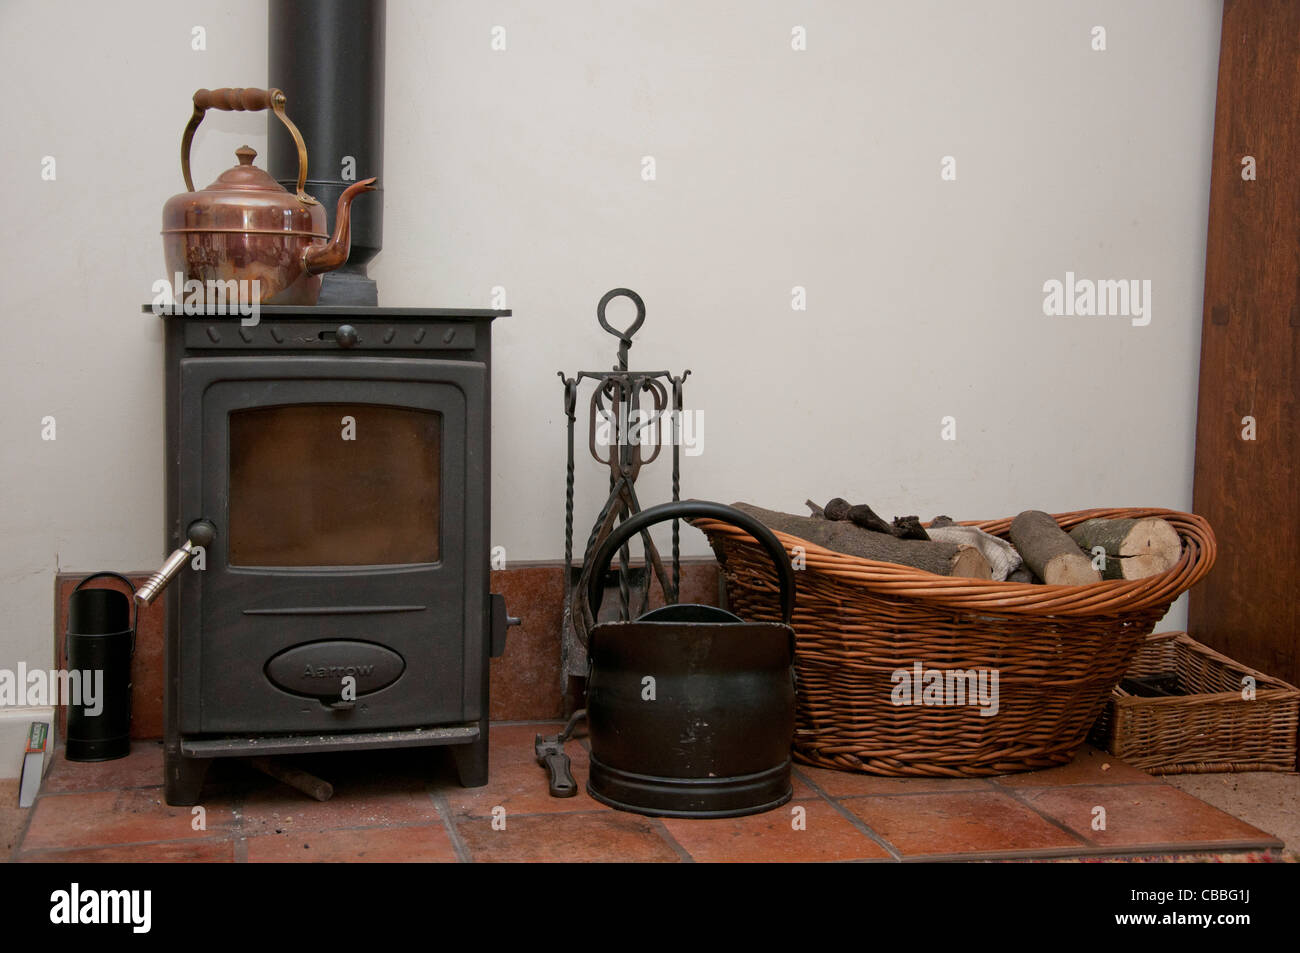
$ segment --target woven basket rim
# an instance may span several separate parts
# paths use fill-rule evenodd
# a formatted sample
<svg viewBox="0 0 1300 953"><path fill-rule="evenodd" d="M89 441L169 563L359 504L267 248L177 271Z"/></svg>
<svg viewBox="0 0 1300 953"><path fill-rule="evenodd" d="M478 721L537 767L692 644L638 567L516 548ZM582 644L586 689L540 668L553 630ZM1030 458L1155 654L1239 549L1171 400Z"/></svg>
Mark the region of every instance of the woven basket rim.
<svg viewBox="0 0 1300 953"><path fill-rule="evenodd" d="M805 568L881 594L917 600L954 609L1016 614L1038 614L1067 617L1124 614L1168 604L1207 575L1217 556L1216 538L1208 522L1200 516L1171 509L1148 507L1091 508L1050 515L1067 530L1091 518L1130 518L1159 517L1171 523L1184 543L1179 562L1165 572L1137 580L1108 580L1075 586L1004 582L943 576L900 564L876 561L829 550L799 537L773 530L774 535L790 553L795 546L802 547ZM757 545L745 530L710 518L694 518L689 521L709 535ZM962 521L958 525L976 527L996 536L1005 536L1014 517L998 519Z"/></svg>
<svg viewBox="0 0 1300 953"><path fill-rule="evenodd" d="M1300 698L1300 689L1282 679L1253 668L1198 641L1182 630L1169 630L1151 634L1140 644L1135 657L1148 647L1166 642L1173 644L1181 649L1209 659L1239 674L1248 675L1256 679L1256 701L1276 701ZM1215 701L1241 701L1240 691L1220 692L1203 692L1190 695L1152 698L1133 695L1117 685L1112 689L1112 699L1118 703L1184 702L1191 698L1207 703Z"/></svg>

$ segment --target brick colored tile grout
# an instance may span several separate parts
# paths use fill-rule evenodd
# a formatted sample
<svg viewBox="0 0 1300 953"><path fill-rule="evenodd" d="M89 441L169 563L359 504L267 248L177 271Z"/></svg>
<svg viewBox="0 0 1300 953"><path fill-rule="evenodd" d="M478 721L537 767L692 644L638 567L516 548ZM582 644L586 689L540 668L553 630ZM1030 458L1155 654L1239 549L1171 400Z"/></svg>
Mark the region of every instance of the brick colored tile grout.
<svg viewBox="0 0 1300 953"><path fill-rule="evenodd" d="M1090 849L1096 846L1060 819L1047 813L1032 803L1019 796L1019 791L1027 788L1020 788L1004 787L1003 791L1023 806L1034 812L1054 826L1070 835L1085 847ZM1138 784L1108 785L1104 786L1146 788L1151 786L1139 783ZM1028 788L1028 790L1042 790L1038 788ZM1062 785L1061 787L1068 787L1074 785Z"/></svg>
<svg viewBox="0 0 1300 953"><path fill-rule="evenodd" d="M459 863L474 863L472 854L456 826L454 815L445 796L436 793L426 788L427 796L431 799L449 837Z"/></svg>
<svg viewBox="0 0 1300 953"><path fill-rule="evenodd" d="M608 807L597 802L594 807L590 806L580 807L570 810L544 811L516 811L510 812L509 817L514 818L530 818L563 817L578 814L586 814L599 813ZM489 815L461 813L460 818L468 820L482 820ZM618 812L631 814L635 812Z"/></svg>
<svg viewBox="0 0 1300 953"><path fill-rule="evenodd" d="M886 851L896 861L902 860L902 853L890 842L884 837L876 832L862 819L839 804L837 799L830 796L818 785L795 766L792 765L792 774L797 774L800 780L831 806L852 825Z"/></svg>
<svg viewBox="0 0 1300 953"><path fill-rule="evenodd" d="M843 800L856 800L870 798L897 798L901 799L930 796L941 792L937 789L932 788L927 790L909 791L884 792L865 794L855 794L833 795L825 792L824 797L832 801ZM965 790L960 793L1002 793L1000 789L990 787L987 791Z"/></svg>
<svg viewBox="0 0 1300 953"><path fill-rule="evenodd" d="M1001 781L1002 776L988 778L987 780L996 786L998 790L1033 790L1037 791L1073 787L1150 787L1165 783L1158 780L1153 784L1152 782L1088 780L1084 780L1048 785L1018 784L1008 784Z"/></svg>
<svg viewBox="0 0 1300 953"><path fill-rule="evenodd" d="M1094 854L1077 852L1071 849L1045 848L1038 851L1029 850L991 851L953 854L929 854L903 858L901 862L909 864L928 863L969 863L1009 861L1052 860L1072 858L1091 858Z"/></svg>
<svg viewBox="0 0 1300 953"><path fill-rule="evenodd" d="M304 829L283 829L279 831L236 831L239 835L249 839L268 836L300 835L321 834L339 832L353 832L379 830L396 830L437 826L435 822L428 820L418 821L404 821Z"/></svg>
<svg viewBox="0 0 1300 953"><path fill-rule="evenodd" d="M175 844L180 845L195 845L218 844L238 840L240 836L238 832L233 830L223 830L204 837L188 838L170 838L145 841L134 841L114 843L90 843L64 847L39 848L22 851L22 859L37 859L48 856L91 850L111 850L121 848L136 848Z"/></svg>
<svg viewBox="0 0 1300 953"><path fill-rule="evenodd" d="M1081 852L1072 848L1044 848L1037 850L1029 849L936 855L921 855L904 859L903 863L972 863L1020 861L1119 859L1137 859L1155 857L1183 857L1197 854L1216 855L1238 853L1275 853L1268 849L1263 849L1256 843L1242 841L1228 842L1191 842L1175 844L1096 847Z"/></svg>
<svg viewBox="0 0 1300 953"><path fill-rule="evenodd" d="M682 846L667 828L661 817L649 817L650 824L684 863L696 863L695 859L686 848Z"/></svg>
<svg viewBox="0 0 1300 953"><path fill-rule="evenodd" d="M162 790L163 784L144 784L142 785L124 785L108 787L88 788L74 790L41 792L40 798L55 798L74 797L88 794L130 791L142 791L154 789Z"/></svg>
<svg viewBox="0 0 1300 953"><path fill-rule="evenodd" d="M237 831L229 830L198 837L188 838L172 838L138 841L100 842L79 843L73 846L23 849L23 857L54 852L64 852L76 850L101 850L119 848L133 848L175 843L183 843L196 845L208 843L219 843L239 836Z"/></svg>

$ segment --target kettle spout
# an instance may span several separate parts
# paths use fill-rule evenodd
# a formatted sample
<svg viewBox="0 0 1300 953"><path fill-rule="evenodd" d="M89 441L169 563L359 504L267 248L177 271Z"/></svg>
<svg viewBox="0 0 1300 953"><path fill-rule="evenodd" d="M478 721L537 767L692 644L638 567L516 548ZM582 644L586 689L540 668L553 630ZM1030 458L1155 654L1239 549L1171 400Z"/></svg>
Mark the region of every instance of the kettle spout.
<svg viewBox="0 0 1300 953"><path fill-rule="evenodd" d="M340 267L347 261L350 251L350 209L353 198L362 193L375 190L376 178L370 178L355 183L346 189L339 198L337 207L334 231L328 244L311 246L304 254L304 262L307 273L314 275L331 271Z"/></svg>

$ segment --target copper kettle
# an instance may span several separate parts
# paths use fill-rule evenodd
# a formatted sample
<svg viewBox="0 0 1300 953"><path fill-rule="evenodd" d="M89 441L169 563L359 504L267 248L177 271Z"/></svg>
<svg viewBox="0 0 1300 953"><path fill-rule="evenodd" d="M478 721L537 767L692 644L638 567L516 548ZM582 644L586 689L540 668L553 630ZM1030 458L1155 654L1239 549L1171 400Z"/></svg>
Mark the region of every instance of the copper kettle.
<svg viewBox="0 0 1300 953"><path fill-rule="evenodd" d="M199 293L208 304L224 301L266 304L315 305L320 291L322 274L344 265L350 250L350 205L357 194L374 190L375 177L357 182L343 192L338 202L333 235L326 235L326 210L306 192L307 149L298 130L285 114L286 95L278 89L199 89L193 96L194 111L182 137L181 165L187 191L170 198L164 207L162 231L166 266L178 300L194 301ZM207 109L252 111L270 108L285 125L297 146L299 166L296 195L288 192L265 171L251 164L257 153L246 145L235 152L239 162L202 191L195 191L188 162L192 138Z"/></svg>

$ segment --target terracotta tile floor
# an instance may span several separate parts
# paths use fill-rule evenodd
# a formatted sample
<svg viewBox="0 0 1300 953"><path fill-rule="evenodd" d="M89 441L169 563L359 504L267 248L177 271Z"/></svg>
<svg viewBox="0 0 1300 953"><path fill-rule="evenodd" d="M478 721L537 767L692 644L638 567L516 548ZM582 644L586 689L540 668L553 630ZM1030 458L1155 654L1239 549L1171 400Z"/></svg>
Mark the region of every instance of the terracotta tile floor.
<svg viewBox="0 0 1300 953"><path fill-rule="evenodd" d="M160 743L138 741L126 759L100 764L74 764L57 756L25 829L14 834L13 859L21 862L174 861L233 862L336 861L702 861L846 861L975 860L1278 850L1280 840L1089 747L1068 767L991 779L889 779L796 766L794 801L766 814L723 820L657 819L611 810L584 793L565 801L547 797L544 772L532 759L533 736L539 731L554 733L558 724L506 724L492 727L492 783L480 789L460 789L446 755L433 749L375 752L303 760L302 765L334 783L335 798L319 804L237 762L214 763L200 817L193 809L164 805ZM584 789L588 756L582 742L569 742L575 778Z"/></svg>

